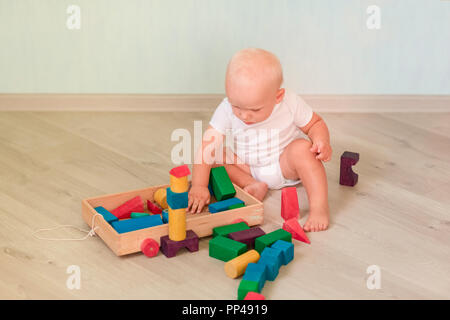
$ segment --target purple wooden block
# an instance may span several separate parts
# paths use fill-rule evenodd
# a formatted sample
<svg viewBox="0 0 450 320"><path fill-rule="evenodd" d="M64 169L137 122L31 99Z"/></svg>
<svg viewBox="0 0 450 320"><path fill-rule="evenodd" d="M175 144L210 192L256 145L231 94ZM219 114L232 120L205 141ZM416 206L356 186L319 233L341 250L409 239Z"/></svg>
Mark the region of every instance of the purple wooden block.
<svg viewBox="0 0 450 320"><path fill-rule="evenodd" d="M229 238L236 241L247 244L247 245L249 249L253 249L254 247L255 239L258 237L265 235L265 233L261 228L257 227L254 227L249 229L233 232L229 234L228 235Z"/></svg>
<svg viewBox="0 0 450 320"><path fill-rule="evenodd" d="M199 250L199 239L195 232L191 230L187 230L185 239L181 241L176 241L170 240L168 235L164 236L160 238L161 251L167 258L174 257L181 248L187 248L189 252L194 252Z"/></svg>
<svg viewBox="0 0 450 320"><path fill-rule="evenodd" d="M358 174L357 174L352 170L352 166L356 164L359 160L359 153L349 152L350 151L346 151L341 155L340 174L340 185L353 186L358 182Z"/></svg>

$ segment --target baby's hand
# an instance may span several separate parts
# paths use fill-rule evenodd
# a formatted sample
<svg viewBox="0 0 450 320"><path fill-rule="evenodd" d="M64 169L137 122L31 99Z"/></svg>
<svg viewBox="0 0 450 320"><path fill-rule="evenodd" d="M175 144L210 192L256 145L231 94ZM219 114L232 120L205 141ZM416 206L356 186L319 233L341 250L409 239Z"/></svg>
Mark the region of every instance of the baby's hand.
<svg viewBox="0 0 450 320"><path fill-rule="evenodd" d="M330 142L322 141L314 141L310 151L316 154L316 159L324 161L329 161L331 158L332 153L332 149L329 143Z"/></svg>
<svg viewBox="0 0 450 320"><path fill-rule="evenodd" d="M210 203L210 193L208 187L198 186L192 186L188 194L188 205L187 212L194 213L200 213L205 205Z"/></svg>

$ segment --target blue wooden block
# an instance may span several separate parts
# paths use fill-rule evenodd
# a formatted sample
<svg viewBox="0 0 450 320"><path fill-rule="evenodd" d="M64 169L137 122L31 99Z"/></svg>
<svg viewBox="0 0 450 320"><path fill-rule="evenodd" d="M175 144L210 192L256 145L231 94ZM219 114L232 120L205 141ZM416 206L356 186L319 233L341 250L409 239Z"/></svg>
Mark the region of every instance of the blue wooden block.
<svg viewBox="0 0 450 320"><path fill-rule="evenodd" d="M294 245L293 243L282 240L278 240L273 244L272 244L271 248L275 248L281 250L283 254L283 264L286 265L291 261L293 260L294 254Z"/></svg>
<svg viewBox="0 0 450 320"><path fill-rule="evenodd" d="M208 188L211 196L214 196L214 193L210 184L208 184Z"/></svg>
<svg viewBox="0 0 450 320"><path fill-rule="evenodd" d="M119 233L124 233L155 226L163 224L160 214L153 215L137 218L139 219L131 219L115 221L111 223L112 227Z"/></svg>
<svg viewBox="0 0 450 320"><path fill-rule="evenodd" d="M171 191L170 187L166 190L167 197L166 195L167 203L170 208L176 210L176 209L187 208L188 206L188 192L183 192L179 193L173 192Z"/></svg>
<svg viewBox="0 0 450 320"><path fill-rule="evenodd" d="M246 268L245 273L242 280L246 280L258 282L259 293L260 292L264 286L266 279L266 269L264 265L260 264L253 263L249 263Z"/></svg>
<svg viewBox="0 0 450 320"><path fill-rule="evenodd" d="M94 208L98 213L102 215L106 222L110 223L114 221L118 221L118 218L110 212L103 207L101 206L97 206L99 207Z"/></svg>
<svg viewBox="0 0 450 320"><path fill-rule="evenodd" d="M267 280L274 281L278 275L280 266L281 266L282 262L282 254L281 250L273 249L269 247L266 247L261 254L259 261L258 259L258 264L265 266L266 272L266 276Z"/></svg>
<svg viewBox="0 0 450 320"><path fill-rule="evenodd" d="M246 204L241 199L234 197L232 198L220 201L213 203L208 206L210 213L214 213L223 211L228 210L228 209L231 205L240 204Z"/></svg>
<svg viewBox="0 0 450 320"><path fill-rule="evenodd" d="M166 209L162 211L162 220L164 224L168 223L169 219L168 213L168 209Z"/></svg>

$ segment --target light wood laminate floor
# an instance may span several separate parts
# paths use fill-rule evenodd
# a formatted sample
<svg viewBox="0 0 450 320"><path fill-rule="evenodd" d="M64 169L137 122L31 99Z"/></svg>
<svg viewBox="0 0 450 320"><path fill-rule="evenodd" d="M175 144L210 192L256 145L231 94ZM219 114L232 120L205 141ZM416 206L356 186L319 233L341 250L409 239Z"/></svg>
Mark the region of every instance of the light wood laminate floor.
<svg viewBox="0 0 450 320"><path fill-rule="evenodd" d="M176 258L168 259L161 254L151 260L140 253L118 258L97 236L81 241L48 241L35 239L31 234L37 229L69 224L88 229L81 217L80 199L168 183L168 170L174 166L170 160L171 149L177 143L171 141L171 132L178 127L193 132L194 120L202 120L205 129L212 113L176 113L2 112L0 118L0 299L235 299L239 281L227 278L223 269L224 263L208 256L208 237L200 240L200 251L193 254L183 251ZM322 114L331 131L334 156L325 166L328 174L331 225L328 231L309 234L311 246L295 241L295 260L282 268L276 281L266 283L262 293L269 299L450 299L450 114ZM353 168L359 175L359 183L353 188L339 185L339 157L346 150L360 153L360 162ZM264 199L265 221L261 228L268 232L281 227L280 206L280 190L274 190ZM367 267L377 264L381 271L381 289L369 290L366 285ZM78 265L81 271L81 288L71 290L65 285L69 276L66 272L69 265ZM302 224L307 219L308 207L305 189L300 185L298 189ZM81 237L85 234L68 229L60 229L40 235L50 237Z"/></svg>

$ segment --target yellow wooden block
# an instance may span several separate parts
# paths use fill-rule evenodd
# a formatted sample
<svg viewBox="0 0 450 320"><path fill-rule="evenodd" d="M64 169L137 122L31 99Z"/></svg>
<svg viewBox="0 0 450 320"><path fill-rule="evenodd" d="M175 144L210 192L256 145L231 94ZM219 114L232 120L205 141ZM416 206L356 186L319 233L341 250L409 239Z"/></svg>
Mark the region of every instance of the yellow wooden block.
<svg viewBox="0 0 450 320"><path fill-rule="evenodd" d="M168 209L169 217L169 239L175 241L181 241L185 239L186 237L186 208L176 209L174 210L169 207Z"/></svg>
<svg viewBox="0 0 450 320"><path fill-rule="evenodd" d="M256 263L260 257L259 253L255 250L250 250L245 253L227 262L224 267L226 275L231 278L236 278L244 274L248 264L251 263Z"/></svg>
<svg viewBox="0 0 450 320"><path fill-rule="evenodd" d="M168 209L167 198L167 192L166 188L163 188L156 190L153 196L154 199L159 206L163 209Z"/></svg>
<svg viewBox="0 0 450 320"><path fill-rule="evenodd" d="M188 191L188 185L189 187L188 180L188 176L186 176L178 178L172 175L170 175L170 185L171 191L176 193L180 193Z"/></svg>

